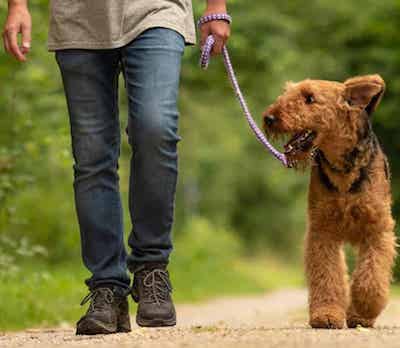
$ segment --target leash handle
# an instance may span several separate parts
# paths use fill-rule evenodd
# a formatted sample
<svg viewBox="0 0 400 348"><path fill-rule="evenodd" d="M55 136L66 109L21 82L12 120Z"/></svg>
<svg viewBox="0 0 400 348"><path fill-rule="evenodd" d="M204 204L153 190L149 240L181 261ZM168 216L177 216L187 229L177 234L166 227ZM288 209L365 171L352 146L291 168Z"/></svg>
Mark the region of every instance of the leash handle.
<svg viewBox="0 0 400 348"><path fill-rule="evenodd" d="M222 51L224 63L226 69L232 86L248 123L251 129L260 143L276 158L286 167L290 168L291 166L284 154L275 149L265 136L263 132L260 130L252 116L242 93L233 68L228 50L226 46L224 46ZM207 69L211 58L211 53L215 40L211 34L206 40L201 50L200 65L202 69ZM201 17L198 22L198 27L208 22L216 20L224 20L231 24L232 20L231 17L227 14L222 13L218 14L212 14Z"/></svg>
<svg viewBox="0 0 400 348"><path fill-rule="evenodd" d="M207 37L207 38L204 44L201 48L200 65L202 69L207 69L210 61L212 49L215 43L215 38L211 35ZM218 13L214 14L210 14L205 16L201 16L197 23L198 29L202 25L209 22L217 20L223 20L231 24L232 20L231 16L225 13Z"/></svg>

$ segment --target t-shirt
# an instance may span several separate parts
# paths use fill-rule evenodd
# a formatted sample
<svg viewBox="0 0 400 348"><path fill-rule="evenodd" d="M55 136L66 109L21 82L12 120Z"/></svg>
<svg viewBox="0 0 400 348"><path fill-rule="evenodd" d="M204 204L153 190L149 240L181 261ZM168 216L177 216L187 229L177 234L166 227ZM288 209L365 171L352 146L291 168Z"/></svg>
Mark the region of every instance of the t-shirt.
<svg viewBox="0 0 400 348"><path fill-rule="evenodd" d="M50 20L48 46L50 51L70 48L93 49L105 49L121 47L127 44L145 30L154 27L163 27L175 30L183 36L187 44L195 44L195 30L191 0L50 0Z"/></svg>

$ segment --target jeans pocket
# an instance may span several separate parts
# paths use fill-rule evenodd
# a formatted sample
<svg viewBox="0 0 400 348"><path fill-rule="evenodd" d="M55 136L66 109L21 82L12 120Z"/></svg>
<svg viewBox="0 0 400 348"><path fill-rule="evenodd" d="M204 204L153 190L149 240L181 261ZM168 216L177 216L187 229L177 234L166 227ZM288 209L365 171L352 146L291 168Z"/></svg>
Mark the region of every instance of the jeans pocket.
<svg viewBox="0 0 400 348"><path fill-rule="evenodd" d="M68 70L75 69L81 70L83 71L85 70L81 67L86 63L85 59L85 55L83 54L84 50L78 49L67 49L63 50L57 50L55 53L55 58L57 63L61 70L68 69Z"/></svg>
<svg viewBox="0 0 400 348"><path fill-rule="evenodd" d="M173 29L162 27L153 27L146 30L142 33L132 42L134 48L147 49L153 50L172 51L178 52L182 54L184 52L185 44L185 40L183 36L177 31Z"/></svg>
<svg viewBox="0 0 400 348"><path fill-rule="evenodd" d="M167 28L156 28L161 31L160 36L165 40L167 47L178 51L182 53L184 52L185 44L185 40L182 34L175 30Z"/></svg>

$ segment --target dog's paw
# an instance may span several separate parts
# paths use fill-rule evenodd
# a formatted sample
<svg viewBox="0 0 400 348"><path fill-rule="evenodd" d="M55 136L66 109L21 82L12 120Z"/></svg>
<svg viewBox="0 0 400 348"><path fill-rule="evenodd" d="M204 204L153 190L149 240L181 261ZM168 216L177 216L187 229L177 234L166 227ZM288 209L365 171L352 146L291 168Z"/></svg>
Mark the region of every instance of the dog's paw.
<svg viewBox="0 0 400 348"><path fill-rule="evenodd" d="M347 317L346 319L348 328L356 328L359 326L366 328L371 328L374 326L375 320L375 319L368 318L370 319L360 317L360 316L355 313L350 313L347 313Z"/></svg>
<svg viewBox="0 0 400 348"><path fill-rule="evenodd" d="M310 319L309 323L312 328L321 329L341 329L344 327L345 317L344 311L339 307L333 306L319 308L312 311L310 315Z"/></svg>

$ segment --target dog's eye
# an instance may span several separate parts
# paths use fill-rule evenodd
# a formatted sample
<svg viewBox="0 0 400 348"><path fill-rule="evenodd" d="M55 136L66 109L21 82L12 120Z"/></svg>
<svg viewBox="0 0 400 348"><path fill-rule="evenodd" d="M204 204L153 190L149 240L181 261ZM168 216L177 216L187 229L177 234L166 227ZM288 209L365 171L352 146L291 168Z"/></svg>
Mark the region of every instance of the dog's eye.
<svg viewBox="0 0 400 348"><path fill-rule="evenodd" d="M310 94L309 94L305 96L305 103L307 104L311 104L315 102L314 96Z"/></svg>

